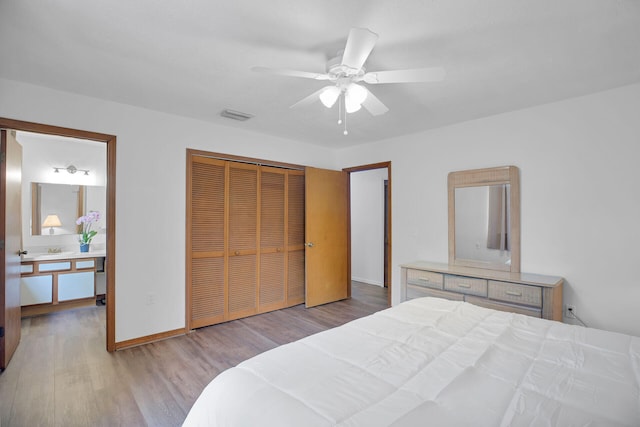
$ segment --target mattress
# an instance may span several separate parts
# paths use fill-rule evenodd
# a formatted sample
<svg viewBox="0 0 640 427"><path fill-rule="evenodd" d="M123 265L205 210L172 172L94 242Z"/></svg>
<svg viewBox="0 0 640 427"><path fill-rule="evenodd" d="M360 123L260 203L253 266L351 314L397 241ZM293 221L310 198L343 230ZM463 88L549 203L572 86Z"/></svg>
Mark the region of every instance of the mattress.
<svg viewBox="0 0 640 427"><path fill-rule="evenodd" d="M184 426L588 426L640 426L640 338L478 307L468 303L434 298L419 298L338 327L268 351L220 374L204 389L187 416Z"/></svg>

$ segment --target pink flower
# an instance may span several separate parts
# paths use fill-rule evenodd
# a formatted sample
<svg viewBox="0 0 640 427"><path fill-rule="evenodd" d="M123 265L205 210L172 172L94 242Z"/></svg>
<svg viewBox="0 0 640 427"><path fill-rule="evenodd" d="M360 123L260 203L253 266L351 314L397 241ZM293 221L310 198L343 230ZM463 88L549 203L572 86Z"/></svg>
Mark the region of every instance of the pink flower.
<svg viewBox="0 0 640 427"><path fill-rule="evenodd" d="M79 225L84 224L81 236L79 240L81 244L89 244L94 236L97 235L97 231L91 229L91 225L95 222L99 221L100 217L100 213L97 211L90 211L87 215L79 217L76 221L76 224Z"/></svg>

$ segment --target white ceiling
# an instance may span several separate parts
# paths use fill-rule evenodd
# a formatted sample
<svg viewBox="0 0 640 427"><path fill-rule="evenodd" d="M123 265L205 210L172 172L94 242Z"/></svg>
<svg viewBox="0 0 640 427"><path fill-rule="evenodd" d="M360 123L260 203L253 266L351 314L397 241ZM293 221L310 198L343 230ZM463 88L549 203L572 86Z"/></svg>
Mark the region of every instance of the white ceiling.
<svg viewBox="0 0 640 427"><path fill-rule="evenodd" d="M0 77L152 109L320 145L338 147L361 144L640 82L640 1L631 0L408 0L398 1L336 0L244 0L126 1L104 0L1 0L0 11ZM319 81L256 73L249 68L257 66L324 72L325 61L343 47L351 27L366 27L380 35L366 66L368 71L443 66L448 73L445 82L369 86L370 90L391 109L384 116L372 117L364 109L348 116L349 135L344 137L337 123L337 106L328 111L320 102L296 110L288 107L326 84ZM240 123L218 116L226 108L254 114L254 119Z"/></svg>

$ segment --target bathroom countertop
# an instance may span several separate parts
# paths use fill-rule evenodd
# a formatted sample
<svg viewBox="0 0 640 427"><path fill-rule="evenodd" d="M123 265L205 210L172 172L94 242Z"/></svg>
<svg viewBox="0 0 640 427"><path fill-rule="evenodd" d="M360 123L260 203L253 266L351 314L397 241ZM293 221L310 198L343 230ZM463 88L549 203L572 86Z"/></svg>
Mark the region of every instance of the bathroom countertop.
<svg viewBox="0 0 640 427"><path fill-rule="evenodd" d="M22 256L22 261L47 261L51 260L74 259L85 258L106 257L106 250L93 250L89 252L69 251L65 251L58 253L29 253Z"/></svg>

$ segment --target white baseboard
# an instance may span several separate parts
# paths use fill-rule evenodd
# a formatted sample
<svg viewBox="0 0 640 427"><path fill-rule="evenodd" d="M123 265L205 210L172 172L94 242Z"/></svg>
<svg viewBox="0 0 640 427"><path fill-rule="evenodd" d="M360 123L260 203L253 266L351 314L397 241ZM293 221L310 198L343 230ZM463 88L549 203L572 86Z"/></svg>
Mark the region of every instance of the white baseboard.
<svg viewBox="0 0 640 427"><path fill-rule="evenodd" d="M383 287L384 285L385 284L374 280L357 277L353 277L352 275L352 281L355 281L364 283L377 286Z"/></svg>

